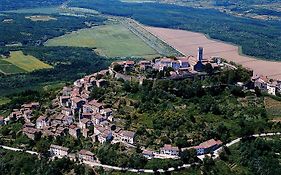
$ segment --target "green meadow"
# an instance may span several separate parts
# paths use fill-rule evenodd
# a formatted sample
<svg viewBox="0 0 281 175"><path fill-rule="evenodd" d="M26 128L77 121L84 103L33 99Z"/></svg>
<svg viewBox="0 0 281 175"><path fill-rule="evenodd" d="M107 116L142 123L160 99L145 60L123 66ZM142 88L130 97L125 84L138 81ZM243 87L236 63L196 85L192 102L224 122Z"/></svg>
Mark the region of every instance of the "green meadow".
<svg viewBox="0 0 281 175"><path fill-rule="evenodd" d="M98 26L93 28L83 29L52 39L48 40L45 44L47 46L62 46L81 47L85 47L92 48L101 55L109 57L139 57L152 58L160 55L141 39L124 26L120 24L108 24L106 25Z"/></svg>
<svg viewBox="0 0 281 175"><path fill-rule="evenodd" d="M30 72L41 69L46 69L53 68L53 67L49 65L30 55L24 55L22 51L13 51L12 53L11 51L10 57L6 58L1 58L0 56L0 72L2 72L4 74L14 74L19 73Z"/></svg>

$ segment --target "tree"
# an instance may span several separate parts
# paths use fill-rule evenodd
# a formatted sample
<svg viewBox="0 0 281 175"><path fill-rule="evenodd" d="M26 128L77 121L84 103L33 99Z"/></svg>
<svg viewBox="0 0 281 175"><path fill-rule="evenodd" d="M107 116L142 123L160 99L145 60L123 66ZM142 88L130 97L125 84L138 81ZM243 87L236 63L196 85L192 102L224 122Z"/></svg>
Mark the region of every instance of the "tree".
<svg viewBox="0 0 281 175"><path fill-rule="evenodd" d="M117 72L122 72L123 68L120 64L114 64L113 66L113 70Z"/></svg>

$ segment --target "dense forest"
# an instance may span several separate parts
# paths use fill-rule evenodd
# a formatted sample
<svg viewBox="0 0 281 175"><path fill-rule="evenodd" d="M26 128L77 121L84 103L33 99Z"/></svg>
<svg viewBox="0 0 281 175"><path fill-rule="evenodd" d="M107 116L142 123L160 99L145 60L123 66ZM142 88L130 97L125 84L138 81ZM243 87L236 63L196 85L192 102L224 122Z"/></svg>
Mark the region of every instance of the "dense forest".
<svg viewBox="0 0 281 175"><path fill-rule="evenodd" d="M85 22L93 23L97 25L102 24L105 20L105 18L99 16L80 18L82 17L64 16L56 14L50 16L56 20L42 21L33 21L25 17L33 15L39 15L37 14L16 14L8 13L0 17L0 21L7 19L12 19L12 22L1 22L0 29L0 46L2 45L14 43L20 43L23 45L33 46L42 45L46 41L51 38L63 35L68 32L75 31L82 28L86 28Z"/></svg>
<svg viewBox="0 0 281 175"><path fill-rule="evenodd" d="M0 11L11 10L23 8L30 8L37 7L48 6L52 6L59 5L66 1L67 0L23 0L1 0L1 2Z"/></svg>
<svg viewBox="0 0 281 175"><path fill-rule="evenodd" d="M133 18L144 24L160 27L174 28L195 31L204 33L215 39L233 43L242 46L243 50L243 53L253 56L274 60L280 60L281 56L281 52L279 48L281 45L280 36L281 26L279 21L265 21L232 16L215 10L207 9L199 9L174 5L153 3L126 3L115 0L95 0L91 1L87 0L79 0L77 1L72 1L69 5L94 9L106 14L124 16Z"/></svg>

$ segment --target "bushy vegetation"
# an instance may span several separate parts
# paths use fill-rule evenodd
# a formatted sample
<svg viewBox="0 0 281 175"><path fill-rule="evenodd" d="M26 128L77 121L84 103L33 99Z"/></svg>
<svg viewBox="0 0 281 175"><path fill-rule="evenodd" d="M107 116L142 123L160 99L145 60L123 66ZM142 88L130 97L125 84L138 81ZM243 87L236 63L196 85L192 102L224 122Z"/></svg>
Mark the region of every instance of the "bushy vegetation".
<svg viewBox="0 0 281 175"><path fill-rule="evenodd" d="M65 158L61 159L49 160L45 158L38 159L37 156L31 155L26 153L18 152L14 152L1 149L0 150L0 168L1 174L7 174L14 175L18 174L35 175L61 175L66 174L71 172L76 174L87 175L94 174L93 170L83 165L76 164L68 159Z"/></svg>
<svg viewBox="0 0 281 175"><path fill-rule="evenodd" d="M231 16L215 10L205 9L197 9L167 4L147 3L126 3L115 0L79 0L77 1L73 1L69 4L76 6L87 8L91 8L106 14L124 16L133 18L144 24L160 27L174 28L202 32L209 35L210 37L224 41L231 42L238 45L241 45L244 53L249 55L268 59L277 60L281 57L281 51L275 48L281 47L281 43L278 38L280 34L281 28L280 22L274 21L264 21L252 19Z"/></svg>
<svg viewBox="0 0 281 175"><path fill-rule="evenodd" d="M112 80L110 86L104 90L95 90L92 94L95 98L103 101L117 109L117 113L116 118L124 119L117 123L126 129L137 131L137 142L142 146L157 150L165 144L171 143L181 147L187 147L198 144L203 141L213 138L219 139L224 142L228 142L232 139L266 131L278 130L279 126L271 124L267 122L268 118L264 105L263 97L258 97L255 93L249 92L244 92L241 88L234 86L238 81L247 82L250 78L250 74L245 70L240 68L236 70L224 71L219 74L212 75L203 80L198 79L190 80L189 79L176 81L159 79L154 81L145 80L141 87L137 82L128 82Z"/></svg>

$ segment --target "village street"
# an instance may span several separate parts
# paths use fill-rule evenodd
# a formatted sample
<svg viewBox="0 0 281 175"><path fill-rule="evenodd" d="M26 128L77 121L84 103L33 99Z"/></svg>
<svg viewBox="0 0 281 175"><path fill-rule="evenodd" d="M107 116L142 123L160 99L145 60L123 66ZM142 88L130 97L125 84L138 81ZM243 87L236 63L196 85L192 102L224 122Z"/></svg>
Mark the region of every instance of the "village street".
<svg viewBox="0 0 281 175"><path fill-rule="evenodd" d="M92 162L87 161L83 161L83 163L89 166L94 167L102 167L106 169L110 169L120 171L138 172L153 173L156 171L149 169L136 169L120 167L113 166ZM12 151L20 151L35 155L40 155L40 153L35 152L11 147L0 145L0 148ZM168 172L174 171L179 169L183 169L191 167L192 165L193 164L185 164L176 168L172 167L171 167L167 170L160 169L156 170L161 173L163 172L170 171ZM221 147L214 151L213 155L209 154L198 156L198 158L202 160L207 156L212 156L213 159L215 159L219 158L219 154L222 149L222 147ZM274 136L281 135L280 131L275 133L264 133L251 135L251 136L256 137L261 137ZM229 147L235 144L240 142L242 138L238 138L230 142L225 145L227 147ZM195 163L194 165L198 165L198 163Z"/></svg>

